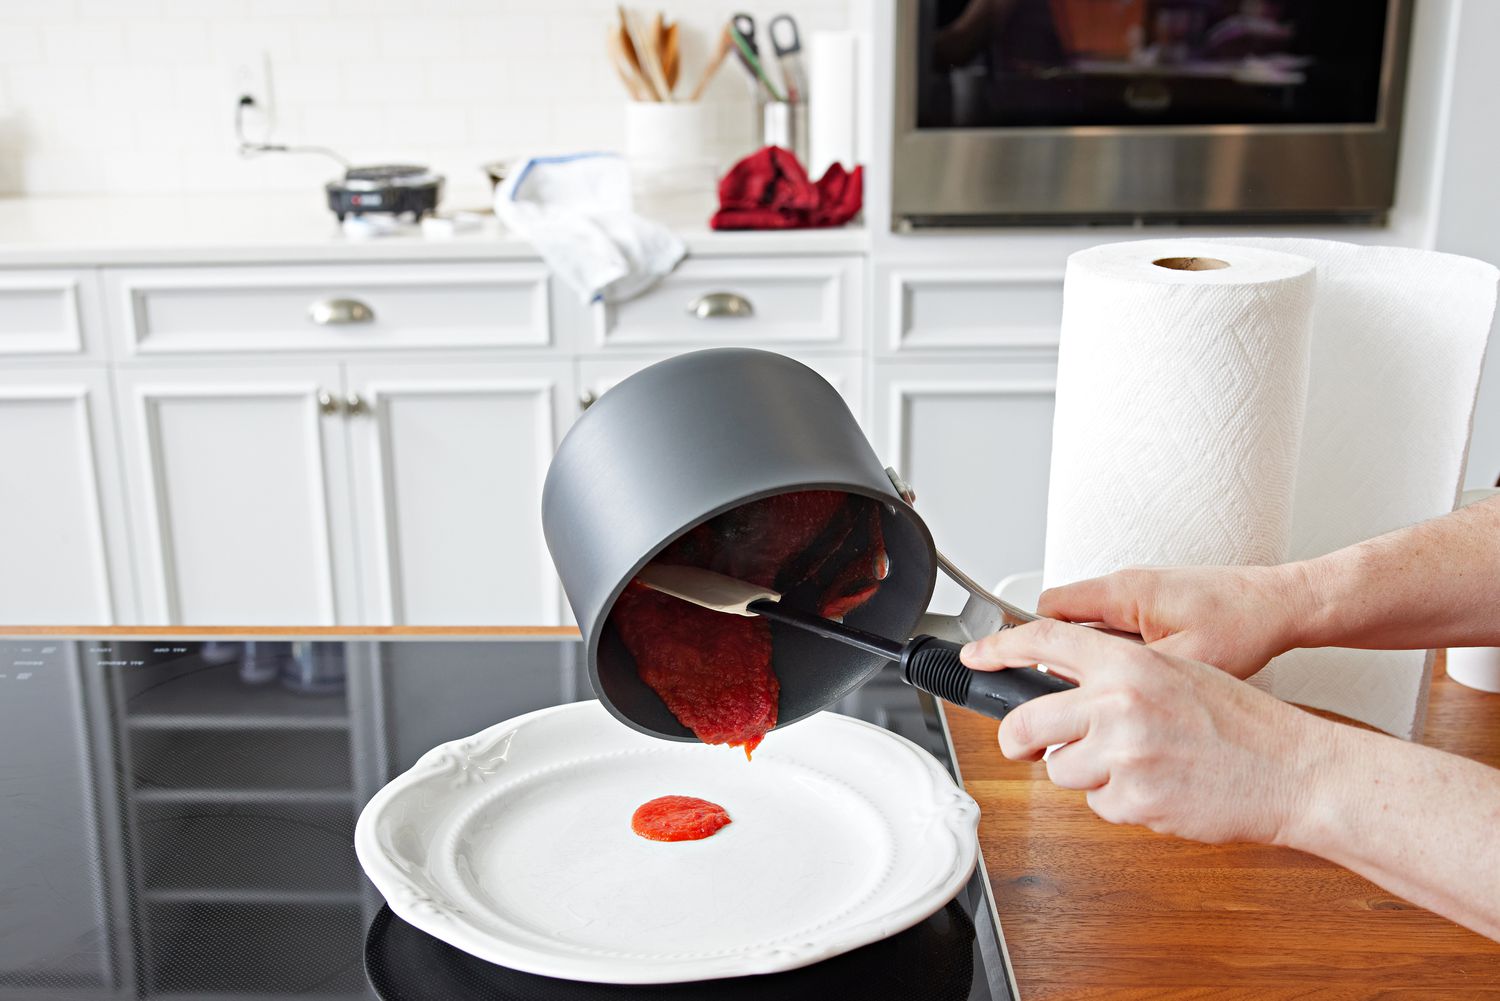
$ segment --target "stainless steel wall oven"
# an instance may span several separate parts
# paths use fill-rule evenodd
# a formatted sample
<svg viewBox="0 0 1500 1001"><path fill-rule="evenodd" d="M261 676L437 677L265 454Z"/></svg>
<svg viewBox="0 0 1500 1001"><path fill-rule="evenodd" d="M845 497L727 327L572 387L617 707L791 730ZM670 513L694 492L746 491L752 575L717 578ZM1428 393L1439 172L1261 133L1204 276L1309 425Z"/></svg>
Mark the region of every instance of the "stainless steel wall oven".
<svg viewBox="0 0 1500 1001"><path fill-rule="evenodd" d="M1045 223L1380 221L1393 203L1413 0L897 0L892 208L896 227Z"/></svg>

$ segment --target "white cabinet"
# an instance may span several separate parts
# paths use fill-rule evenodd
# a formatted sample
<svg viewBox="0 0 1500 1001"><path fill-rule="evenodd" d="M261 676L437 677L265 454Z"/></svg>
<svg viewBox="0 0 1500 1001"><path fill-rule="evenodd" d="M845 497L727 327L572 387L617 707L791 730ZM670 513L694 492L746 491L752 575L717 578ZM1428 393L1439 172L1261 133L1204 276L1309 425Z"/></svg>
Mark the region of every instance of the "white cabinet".
<svg viewBox="0 0 1500 1001"><path fill-rule="evenodd" d="M123 369L116 374L144 620L153 624L234 625L269 624L328 625L356 620L355 570L348 513L346 442L340 415L326 404L340 388L340 368L332 363L293 366Z"/></svg>
<svg viewBox="0 0 1500 1001"><path fill-rule="evenodd" d="M959 266L938 268L925 264L884 266L876 270L877 324L875 351L879 355L926 353L935 356L978 351L1057 348L1062 310L1063 272L1059 269L1024 270Z"/></svg>
<svg viewBox="0 0 1500 1001"><path fill-rule="evenodd" d="M202 354L333 351L365 353L392 349L497 348L512 350L545 350L553 343L548 270L539 262L340 265L112 269L104 280L113 320L115 350L120 357Z"/></svg>
<svg viewBox="0 0 1500 1001"><path fill-rule="evenodd" d="M971 361L963 363L881 364L876 366L874 398L878 448L884 460L901 472L917 492L917 508L932 530L938 546L969 574L990 587L1008 574L1039 569L1042 565L1055 378L1054 362ZM956 612L964 602L960 588L940 576L933 606L936 611Z"/></svg>
<svg viewBox="0 0 1500 1001"><path fill-rule="evenodd" d="M468 363L123 368L116 376L146 621L163 624L455 624L552 624L560 621L560 595L542 539L539 510L542 481L574 399L571 363L483 361Z"/></svg>
<svg viewBox="0 0 1500 1001"><path fill-rule="evenodd" d="M540 490L560 433L576 408L569 362L487 362L459 365L350 364L346 370L346 389L360 401L349 421L356 518L360 533L365 622L375 624L555 624L561 621L561 595L540 530Z"/></svg>
<svg viewBox="0 0 1500 1001"><path fill-rule="evenodd" d="M898 260L873 266L858 252L813 249L779 256L752 251L694 256L644 295L620 305L583 305L535 260L397 260L279 265L205 261L196 266L15 269L0 277L0 553L27 572L0 578L0 621L213 625L550 624L570 621L540 530L540 493L555 446L589 401L643 366L679 352L733 344L779 351L808 364L839 390L883 457L911 480L941 545L972 573L987 581L1041 565L1061 271ZM953 608L958 593L940 583L938 606Z"/></svg>
<svg viewBox="0 0 1500 1001"><path fill-rule="evenodd" d="M133 622L135 611L123 502L118 489L119 480L108 378L102 367L0 370L0 555L0 622L15 624L107 625Z"/></svg>
<svg viewBox="0 0 1500 1001"><path fill-rule="evenodd" d="M98 315L99 295L94 271L79 269L0 271L0 358L9 361L40 357L56 360L82 357L95 352L100 324Z"/></svg>
<svg viewBox="0 0 1500 1001"><path fill-rule="evenodd" d="M847 257L788 256L775 258L690 258L640 297L618 305L598 303L592 307L592 346L597 349L679 351L697 348L736 345L762 347L775 350L858 349L861 326L863 259Z"/></svg>

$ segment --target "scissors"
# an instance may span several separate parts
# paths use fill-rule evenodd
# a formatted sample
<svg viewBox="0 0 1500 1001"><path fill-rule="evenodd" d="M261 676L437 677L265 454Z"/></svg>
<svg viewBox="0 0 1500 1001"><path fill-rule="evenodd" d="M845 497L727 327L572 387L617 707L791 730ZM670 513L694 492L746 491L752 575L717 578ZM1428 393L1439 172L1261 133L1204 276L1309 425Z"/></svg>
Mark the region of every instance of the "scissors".
<svg viewBox="0 0 1500 1001"><path fill-rule="evenodd" d="M801 100L805 89L805 81L801 60L802 47L797 21L790 14L781 14L773 18L768 25L768 34L772 48L777 57L789 101L795 102Z"/></svg>
<svg viewBox="0 0 1500 1001"><path fill-rule="evenodd" d="M752 80L752 85L757 82L764 86L771 99L778 102L784 99L765 70L756 38L756 25L754 16L743 12L732 15L731 26L738 38L735 48L736 57Z"/></svg>

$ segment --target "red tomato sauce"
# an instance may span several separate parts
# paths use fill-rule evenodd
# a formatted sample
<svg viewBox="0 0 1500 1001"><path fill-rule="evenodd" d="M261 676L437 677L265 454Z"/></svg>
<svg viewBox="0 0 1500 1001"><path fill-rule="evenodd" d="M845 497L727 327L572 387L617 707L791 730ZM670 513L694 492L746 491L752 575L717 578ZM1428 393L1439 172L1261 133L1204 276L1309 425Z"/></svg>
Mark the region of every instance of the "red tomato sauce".
<svg viewBox="0 0 1500 1001"><path fill-rule="evenodd" d="M634 833L649 840L669 842L699 840L712 836L733 821L722 806L699 798L671 795L654 799L637 808L632 817L631 826Z"/></svg>
<svg viewBox="0 0 1500 1001"><path fill-rule="evenodd" d="M869 498L832 491L803 491L772 496L735 508L690 530L663 551L654 563L702 567L784 593L812 592L805 602L825 616L840 619L869 600L890 569L881 531L879 504ZM747 758L776 722L780 685L773 668L772 632L768 620L727 615L695 606L631 582L619 598L610 616L641 677L662 699L674 716L704 742L744 747ZM852 539L858 541L852 559L844 551ZM833 566L836 553L846 562Z"/></svg>

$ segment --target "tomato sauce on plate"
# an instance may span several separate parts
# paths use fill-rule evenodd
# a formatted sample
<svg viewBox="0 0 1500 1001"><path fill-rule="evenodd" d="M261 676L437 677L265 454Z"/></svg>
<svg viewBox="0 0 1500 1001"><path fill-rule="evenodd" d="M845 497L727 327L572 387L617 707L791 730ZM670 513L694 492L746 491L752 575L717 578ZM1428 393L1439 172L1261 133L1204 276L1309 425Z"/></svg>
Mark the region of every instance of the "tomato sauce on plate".
<svg viewBox="0 0 1500 1001"><path fill-rule="evenodd" d="M881 532L879 504L870 498L833 491L802 491L771 496L730 510L686 532L656 557L655 564L697 566L785 593L801 587L815 587L813 605L821 615L840 619L869 600L890 569ZM779 681L773 669L772 631L768 620L716 613L631 582L617 601L610 617L642 678L662 699L674 716L703 742L743 747L748 758L777 720ZM853 557L843 553L846 545L854 538L863 540ZM836 554L848 562L831 566Z"/></svg>
<svg viewBox="0 0 1500 1001"><path fill-rule="evenodd" d="M700 840L711 836L732 822L728 813L722 806L696 797L670 795L654 799L640 806L632 815L631 826L634 833L649 840L669 842Z"/></svg>

